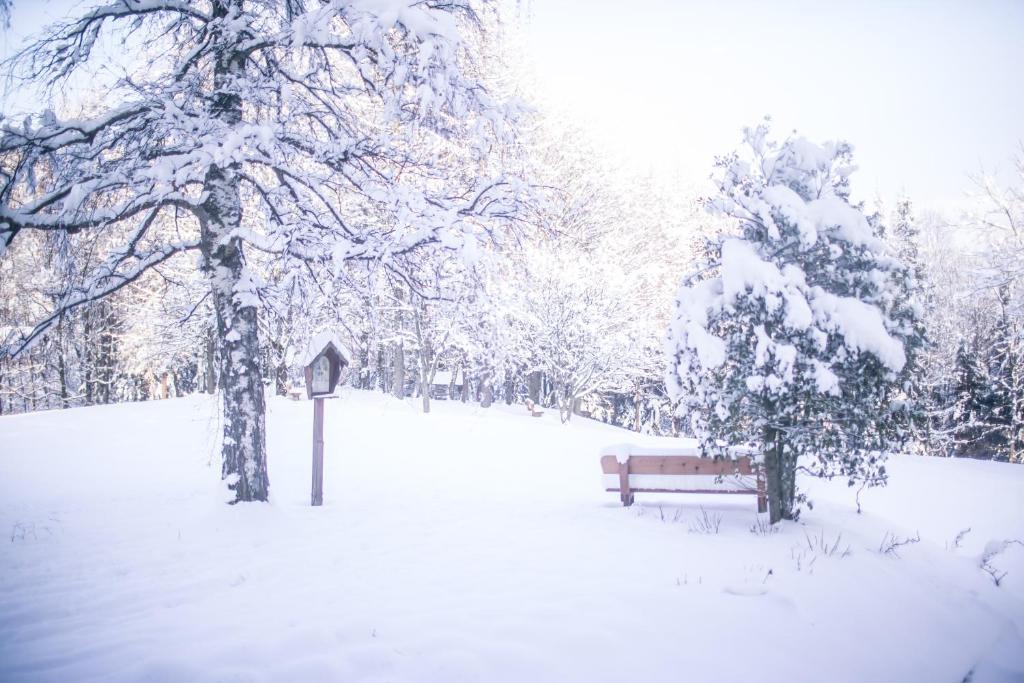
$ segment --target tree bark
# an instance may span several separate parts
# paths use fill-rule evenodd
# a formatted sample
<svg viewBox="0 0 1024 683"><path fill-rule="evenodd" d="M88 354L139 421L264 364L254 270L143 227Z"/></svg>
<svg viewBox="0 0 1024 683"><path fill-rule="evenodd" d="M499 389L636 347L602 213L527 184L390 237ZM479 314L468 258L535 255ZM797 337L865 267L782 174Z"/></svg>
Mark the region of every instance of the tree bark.
<svg viewBox="0 0 1024 683"><path fill-rule="evenodd" d="M113 402L116 397L114 391L116 342L114 329L117 324L117 319L112 306L108 300L98 302L102 313L102 325L100 339L99 387L98 392L102 398L102 403L109 404Z"/></svg>
<svg viewBox="0 0 1024 683"><path fill-rule="evenodd" d="M764 440L766 448L764 455L764 463L769 512L769 523L774 524L782 520L781 507L781 481L780 477L781 467L779 460L779 454L776 448L775 429L768 429Z"/></svg>
<svg viewBox="0 0 1024 683"><path fill-rule="evenodd" d="M93 338L92 330L93 306L86 306L83 312L83 340L84 358L83 362L84 368L84 379L85 405L92 405L94 401L93 390L93 373L94 369Z"/></svg>
<svg viewBox="0 0 1024 683"><path fill-rule="evenodd" d="M765 463L766 490L768 495L769 521L774 524L784 519L790 520L794 518L795 494L795 460L786 453L785 443L781 430L770 427L765 430L764 442L766 450L764 455Z"/></svg>
<svg viewBox="0 0 1024 683"><path fill-rule="evenodd" d="M378 344L377 357L377 369L379 389L384 393L389 393L390 387L387 366L386 350L383 344Z"/></svg>
<svg viewBox="0 0 1024 683"><path fill-rule="evenodd" d="M216 357L215 338L215 330L211 328L208 330L205 353L206 361L206 371L205 376L206 388L206 392L212 395L216 393L217 389Z"/></svg>
<svg viewBox="0 0 1024 683"><path fill-rule="evenodd" d="M282 360L275 369L275 385L276 395L281 396L286 396L288 392L289 381L288 378L288 365Z"/></svg>
<svg viewBox="0 0 1024 683"><path fill-rule="evenodd" d="M541 384L542 384L541 371L534 371L528 374L528 392L530 400L536 404L540 404Z"/></svg>
<svg viewBox="0 0 1024 683"><path fill-rule="evenodd" d="M394 348L393 367L393 395L400 399L405 399L405 356L403 343L399 342Z"/></svg>
<svg viewBox="0 0 1024 683"><path fill-rule="evenodd" d="M427 356L428 351L421 347L418 354L419 362L419 382L421 395L422 409L424 413L430 413L430 395L431 383L429 366L429 360Z"/></svg>
<svg viewBox="0 0 1024 683"><path fill-rule="evenodd" d="M359 338L359 364L360 370L357 381L357 386L361 389L370 389L373 385L373 369L371 365L369 343L369 335L364 331Z"/></svg>
<svg viewBox="0 0 1024 683"><path fill-rule="evenodd" d="M207 197L202 206L205 219L201 221L201 248L215 311L220 352L220 383L223 413L222 474L235 494L235 501L266 501L269 493L266 459L264 392L260 373L257 315L255 294L245 290L245 265L241 239L231 236L241 224L242 210L239 189L239 164L228 164L224 166L211 165L204 180L204 187ZM232 90L238 74L244 70L245 55L232 44L223 44L218 53L215 67L212 117L233 126L242 120L242 98ZM213 16L224 20L232 12L241 12L241 0L213 0Z"/></svg>
<svg viewBox="0 0 1024 683"><path fill-rule="evenodd" d="M62 410L69 407L68 381L66 363L63 324L63 315L58 322L57 334L58 346L57 352L58 354L58 364L61 405Z"/></svg>
<svg viewBox="0 0 1024 683"><path fill-rule="evenodd" d="M454 368L449 379L448 392L448 398L453 401L457 399L455 390L457 377L461 372L461 364L458 366L454 366Z"/></svg>

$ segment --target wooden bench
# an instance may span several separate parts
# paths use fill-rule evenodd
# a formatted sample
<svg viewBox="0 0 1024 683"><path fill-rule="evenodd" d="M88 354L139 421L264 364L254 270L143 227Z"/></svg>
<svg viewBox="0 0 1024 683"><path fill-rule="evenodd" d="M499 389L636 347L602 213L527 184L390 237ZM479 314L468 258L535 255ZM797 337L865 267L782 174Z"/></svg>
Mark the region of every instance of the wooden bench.
<svg viewBox="0 0 1024 683"><path fill-rule="evenodd" d="M758 513L767 512L767 497L763 469L749 451L732 451L729 457L714 458L704 457L698 448L664 449L644 449L627 446L620 446L605 450L601 462L606 491L619 492L623 506L633 505L635 493L683 493L756 495Z"/></svg>
<svg viewBox="0 0 1024 683"><path fill-rule="evenodd" d="M544 415L544 411L537 406L531 399L527 398L526 402L525 404L531 416L536 417L540 417Z"/></svg>

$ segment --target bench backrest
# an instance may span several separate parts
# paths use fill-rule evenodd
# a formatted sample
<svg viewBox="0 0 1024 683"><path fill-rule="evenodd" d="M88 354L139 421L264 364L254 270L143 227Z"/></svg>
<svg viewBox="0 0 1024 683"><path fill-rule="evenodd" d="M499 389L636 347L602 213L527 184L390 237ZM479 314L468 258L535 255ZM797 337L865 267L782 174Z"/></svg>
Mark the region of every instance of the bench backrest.
<svg viewBox="0 0 1024 683"><path fill-rule="evenodd" d="M753 456L736 453L735 457L707 458L693 452L697 449L687 449L682 453L675 454L662 452L649 454L635 453L633 447L614 447L600 459L606 491L619 491L623 505L633 505L634 493L720 493L757 495L759 513L767 510L766 489L763 468Z"/></svg>
<svg viewBox="0 0 1024 683"><path fill-rule="evenodd" d="M629 456L628 467L629 474L674 475L752 475L756 472L750 457L744 456L734 458L709 458L687 455L654 455L634 454ZM601 458L602 471L606 474L620 474L620 464L615 455L606 455Z"/></svg>

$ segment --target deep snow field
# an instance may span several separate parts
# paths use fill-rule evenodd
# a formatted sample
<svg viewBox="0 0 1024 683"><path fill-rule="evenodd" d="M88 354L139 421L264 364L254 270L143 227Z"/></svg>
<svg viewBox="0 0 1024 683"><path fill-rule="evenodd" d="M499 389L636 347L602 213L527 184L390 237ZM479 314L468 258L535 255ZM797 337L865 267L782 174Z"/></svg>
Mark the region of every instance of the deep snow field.
<svg viewBox="0 0 1024 683"><path fill-rule="evenodd" d="M0 681L95 681L559 681L1024 681L1024 546L1012 544L989 561L1004 577L999 588L979 564L1003 539L1024 539L1024 467L996 463L899 457L890 461L891 486L862 493L863 514L857 514L853 491L842 483L807 482L815 507L770 535L751 532L757 518L754 497L640 494L630 510L602 488L598 451L617 442L676 445L581 419L563 427L554 411L536 420L522 406L485 408L435 401L432 413L376 393L349 391L326 406L325 505L309 507L312 404L276 399L269 401L270 504L226 506L215 443L218 427L215 401L202 397L1 417L0 426ZM888 534L921 539L885 554L879 550Z"/></svg>

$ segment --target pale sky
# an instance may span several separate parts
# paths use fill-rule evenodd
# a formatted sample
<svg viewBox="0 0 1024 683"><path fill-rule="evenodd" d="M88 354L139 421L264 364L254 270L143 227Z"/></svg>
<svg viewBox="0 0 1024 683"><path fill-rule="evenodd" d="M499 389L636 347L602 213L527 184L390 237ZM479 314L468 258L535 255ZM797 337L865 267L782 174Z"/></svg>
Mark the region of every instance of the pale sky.
<svg viewBox="0 0 1024 683"><path fill-rule="evenodd" d="M890 199L904 188L920 205L941 208L957 203L970 184L968 176L984 170L1009 173L1014 152L1024 137L1024 0L860 0L856 2L785 0L516 0L524 17L528 57L536 69L537 99L579 124L615 161L636 170L678 174L692 180L707 178L714 157L737 146L741 128L771 114L780 135L795 129L813 140L844 138L854 145L860 170L852 180L857 197ZM9 54L25 35L74 8L95 4L87 0L15 0L12 27L2 38L2 53Z"/></svg>
<svg viewBox="0 0 1024 683"><path fill-rule="evenodd" d="M963 0L959 2L872 0L854 2L726 0L700 2L678 0L525 0L529 46L544 100L578 120L623 163L656 171L673 170L694 179L707 177L714 157L737 146L741 128L771 114L780 135L795 129L812 140L843 138L853 144L860 171L852 178L855 194L866 199L878 194L887 199L904 189L922 205L943 207L961 198L970 183L968 176L982 169L1009 172L1015 150L1024 138L1024 0Z"/></svg>

